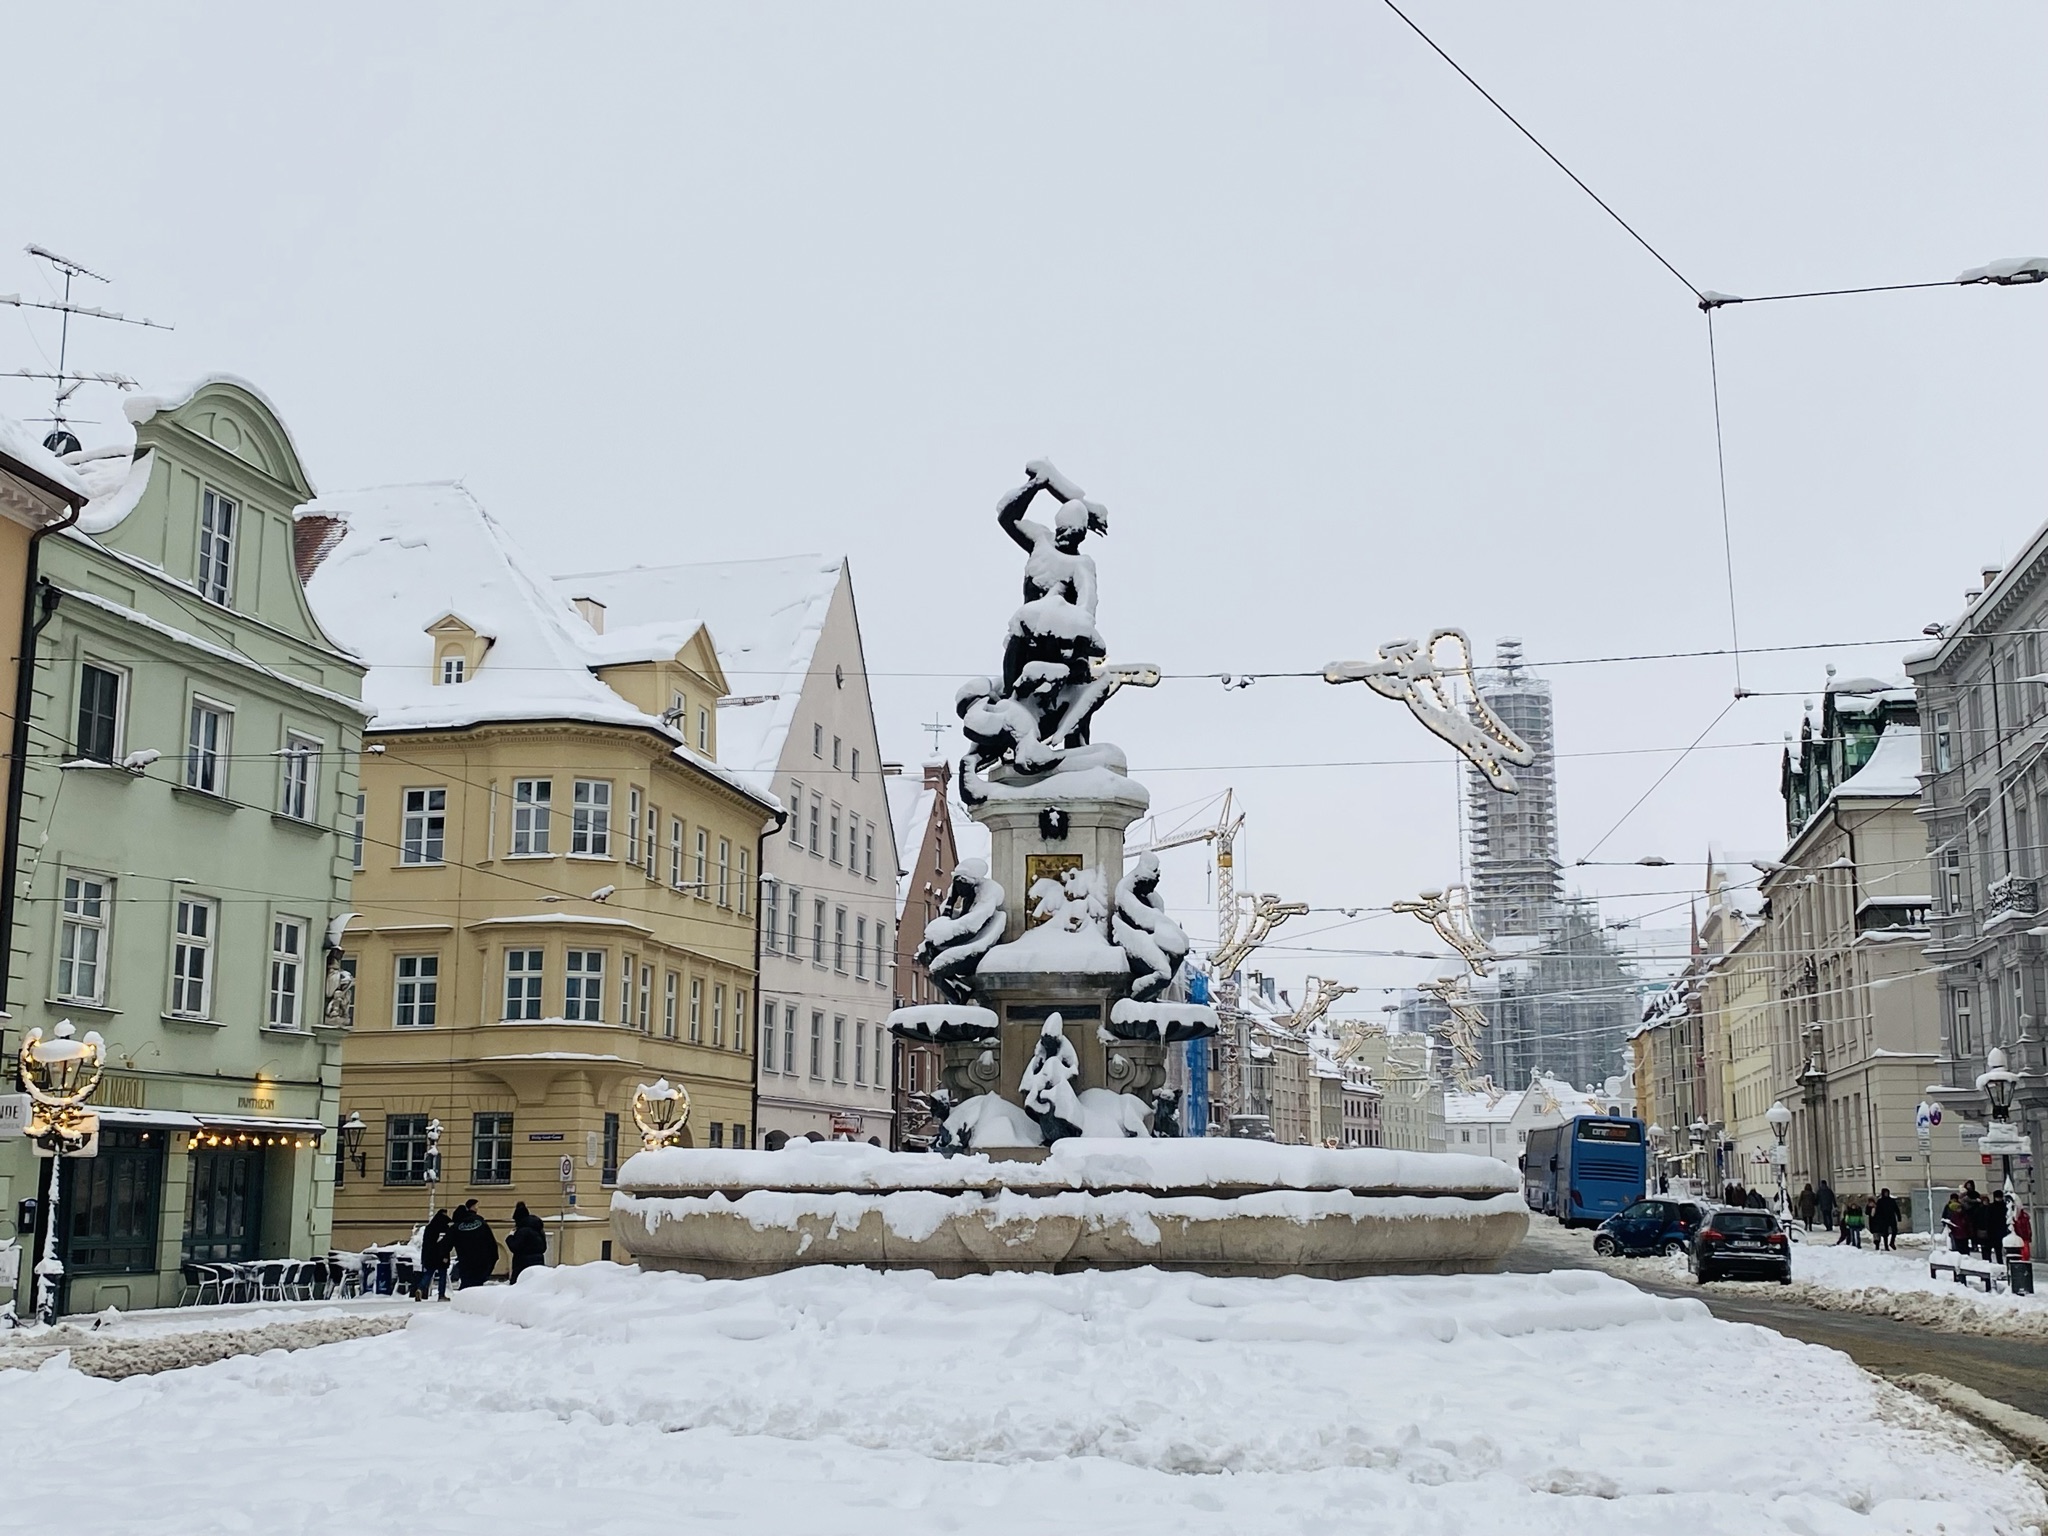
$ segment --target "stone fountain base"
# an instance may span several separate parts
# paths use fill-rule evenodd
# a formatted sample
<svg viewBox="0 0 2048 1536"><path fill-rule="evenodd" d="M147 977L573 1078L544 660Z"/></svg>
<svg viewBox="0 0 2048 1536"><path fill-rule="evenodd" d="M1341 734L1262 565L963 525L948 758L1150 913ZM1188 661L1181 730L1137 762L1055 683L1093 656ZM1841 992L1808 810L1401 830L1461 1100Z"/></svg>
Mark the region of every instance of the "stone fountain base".
<svg viewBox="0 0 2048 1536"><path fill-rule="evenodd" d="M1494 1158L1363 1149L1329 1150L1235 1141L1069 1138L1035 1161L890 1153L858 1144L803 1143L775 1152L668 1149L638 1154L622 1168L612 1208L613 1236L641 1267L736 1279L819 1263L921 1270L948 1277L1007 1270L1061 1271L1149 1266L1231 1276L1301 1274L1328 1277L1492 1271L1521 1239L1529 1221L1514 1171Z"/></svg>

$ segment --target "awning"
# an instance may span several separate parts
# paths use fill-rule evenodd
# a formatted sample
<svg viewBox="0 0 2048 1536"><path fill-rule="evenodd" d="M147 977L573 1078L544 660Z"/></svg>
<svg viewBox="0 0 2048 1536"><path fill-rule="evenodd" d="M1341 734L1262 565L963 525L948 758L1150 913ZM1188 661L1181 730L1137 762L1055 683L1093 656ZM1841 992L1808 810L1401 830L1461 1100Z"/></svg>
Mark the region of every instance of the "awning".
<svg viewBox="0 0 2048 1536"><path fill-rule="evenodd" d="M198 1129L202 1123L198 1117L183 1111L116 1108L89 1106L103 1126L129 1126L174 1129Z"/></svg>
<svg viewBox="0 0 2048 1536"><path fill-rule="evenodd" d="M196 1123L209 1130L307 1134L318 1137L331 1128L321 1121L313 1119L216 1114L201 1111L196 1114Z"/></svg>

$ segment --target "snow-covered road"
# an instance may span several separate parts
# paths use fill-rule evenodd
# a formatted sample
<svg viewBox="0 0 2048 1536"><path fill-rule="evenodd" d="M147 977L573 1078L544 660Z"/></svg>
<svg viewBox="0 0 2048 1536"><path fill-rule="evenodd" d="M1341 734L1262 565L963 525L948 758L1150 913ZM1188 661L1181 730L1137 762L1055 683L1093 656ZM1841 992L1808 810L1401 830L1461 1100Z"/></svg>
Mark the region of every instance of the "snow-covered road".
<svg viewBox="0 0 2048 1536"><path fill-rule="evenodd" d="M1867 1376L1841 1355L1712 1318L1694 1301L1653 1297L1595 1271L1355 1281L1223 1280L1148 1271L934 1280L922 1274L822 1270L719 1283L596 1265L545 1272L419 1313L404 1333L109 1383L61 1368L0 1374L0 1432L98 1448L84 1491L100 1534L405 1528L447 1534L601 1528L919 1533L1332 1531L1618 1533L1678 1527L1701 1533L2020 1532L2048 1521L2040 1489L1971 1431Z"/></svg>

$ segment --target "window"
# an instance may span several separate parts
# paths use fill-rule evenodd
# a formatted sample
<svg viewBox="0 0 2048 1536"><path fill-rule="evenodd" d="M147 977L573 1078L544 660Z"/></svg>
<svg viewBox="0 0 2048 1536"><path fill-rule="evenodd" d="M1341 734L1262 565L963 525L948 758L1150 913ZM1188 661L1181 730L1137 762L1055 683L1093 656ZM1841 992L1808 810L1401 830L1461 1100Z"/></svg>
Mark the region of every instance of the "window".
<svg viewBox="0 0 2048 1536"><path fill-rule="evenodd" d="M751 857L749 850L743 847L738 852L737 902L739 915L747 916L750 911L751 871L750 867Z"/></svg>
<svg viewBox="0 0 2048 1536"><path fill-rule="evenodd" d="M282 755L282 787L281 814L302 821L312 819L318 805L318 768L322 745L317 739L289 732Z"/></svg>
<svg viewBox="0 0 2048 1536"><path fill-rule="evenodd" d="M536 1020L542 1017L543 951L538 949L512 949L505 952L505 999L504 1018L509 1021Z"/></svg>
<svg viewBox="0 0 2048 1536"><path fill-rule="evenodd" d="M394 1028L430 1028L436 1024L438 1001L438 955L406 955L397 957L395 963L394 1012Z"/></svg>
<svg viewBox="0 0 2048 1536"><path fill-rule="evenodd" d="M628 794L628 802L626 863L638 866L642 861L640 824L642 799L641 791L636 787L630 787Z"/></svg>
<svg viewBox="0 0 2048 1536"><path fill-rule="evenodd" d="M695 830L694 879L695 893L699 899L709 899L709 835L706 828L700 826Z"/></svg>
<svg viewBox="0 0 2048 1536"><path fill-rule="evenodd" d="M812 1011L810 1029L809 1076L813 1079L822 1079L824 1015L821 1011Z"/></svg>
<svg viewBox="0 0 2048 1536"><path fill-rule="evenodd" d="M797 1068L796 1056L797 1010L794 1006L785 1006L783 1012L783 1070L786 1075L795 1075Z"/></svg>
<svg viewBox="0 0 2048 1536"><path fill-rule="evenodd" d="M710 711L700 706L697 712L697 745L699 750L706 753L711 752L710 727Z"/></svg>
<svg viewBox="0 0 2048 1536"><path fill-rule="evenodd" d="M572 795L572 853L594 857L609 857L609 815L611 799L611 784L606 781L574 780Z"/></svg>
<svg viewBox="0 0 2048 1536"><path fill-rule="evenodd" d="M366 793L359 791L355 797L352 831L352 868L359 870L363 868L366 816Z"/></svg>
<svg viewBox="0 0 2048 1536"><path fill-rule="evenodd" d="M75 749L79 758L111 763L118 760L121 751L120 734L121 708L124 679L123 673L92 663L84 663L80 670L76 742Z"/></svg>
<svg viewBox="0 0 2048 1536"><path fill-rule="evenodd" d="M813 757L822 760L823 756L823 739L824 735L822 723L813 723Z"/></svg>
<svg viewBox="0 0 2048 1536"><path fill-rule="evenodd" d="M196 697L191 704L186 771L186 786L209 794L224 795L226 791L226 769L233 711Z"/></svg>
<svg viewBox="0 0 2048 1536"><path fill-rule="evenodd" d="M834 805L831 810L829 822L829 846L828 861L837 867L841 860L841 812L838 806Z"/></svg>
<svg viewBox="0 0 2048 1536"><path fill-rule="evenodd" d="M672 888L680 891L684 884L684 856L683 852L684 826L680 819L672 818L670 822L669 881Z"/></svg>
<svg viewBox="0 0 2048 1536"><path fill-rule="evenodd" d="M834 914L833 956L832 969L842 973L846 972L847 948L847 909L842 906L836 908Z"/></svg>
<svg viewBox="0 0 2048 1536"><path fill-rule="evenodd" d="M617 1181L620 1158L621 1115L614 1112L607 1112L604 1117L602 1140L602 1164L600 1172L601 1183L610 1184Z"/></svg>
<svg viewBox="0 0 2048 1536"><path fill-rule="evenodd" d="M304 920L292 917L273 918L273 939L270 963L268 997L268 1023L271 1028L294 1030L303 1026L303 1000L307 926Z"/></svg>
<svg viewBox="0 0 2048 1536"><path fill-rule="evenodd" d="M1937 772L1947 772L1952 766L1953 758L1951 712L1946 710L1935 711L1934 720L1934 767Z"/></svg>
<svg viewBox="0 0 2048 1536"><path fill-rule="evenodd" d="M860 775L860 761L861 755L859 749L853 749L850 754L850 776L852 780L858 782Z"/></svg>
<svg viewBox="0 0 2048 1536"><path fill-rule="evenodd" d="M776 1073L777 1039L773 1006L764 1004L762 1026L759 1032L759 1038L763 1072Z"/></svg>
<svg viewBox="0 0 2048 1536"><path fill-rule="evenodd" d="M663 1037L673 1041L677 1035L680 977L678 972L668 971L665 977L663 1016Z"/></svg>
<svg viewBox="0 0 2048 1536"><path fill-rule="evenodd" d="M688 1039L691 1044L702 1044L703 1032L703 984L701 978L692 977L689 985Z"/></svg>
<svg viewBox="0 0 2048 1536"><path fill-rule="evenodd" d="M832 767L836 771L842 767L842 739L834 735L832 739Z"/></svg>
<svg viewBox="0 0 2048 1536"><path fill-rule="evenodd" d="M635 1018L636 1027L642 1034L651 1030L651 1008L654 971L651 965L642 965L639 970L639 980Z"/></svg>
<svg viewBox="0 0 2048 1536"><path fill-rule="evenodd" d="M749 1018L747 992L743 989L737 989L734 994L732 1047L736 1051L743 1052L747 1050L746 1035L746 1024Z"/></svg>
<svg viewBox="0 0 2048 1536"><path fill-rule="evenodd" d="M812 963L819 967L823 967L825 960L825 940L826 901L817 898L813 904L812 943Z"/></svg>
<svg viewBox="0 0 2048 1536"><path fill-rule="evenodd" d="M843 1082L845 1078L845 1029L846 1021L843 1016L834 1016L832 1036L832 1079L836 1082Z"/></svg>
<svg viewBox="0 0 2048 1536"><path fill-rule="evenodd" d="M718 857L717 868L717 904L722 907L731 907L731 845L729 839L719 838L717 848Z"/></svg>
<svg viewBox="0 0 2048 1536"><path fill-rule="evenodd" d="M771 953L780 952L781 940L779 929L780 917L778 903L779 887L773 879L764 879L762 886L762 932L766 949Z"/></svg>
<svg viewBox="0 0 2048 1536"><path fill-rule="evenodd" d="M725 1042L725 1012L727 989L724 984L715 984L713 990L712 1027L711 1045L722 1048Z"/></svg>
<svg viewBox="0 0 2048 1536"><path fill-rule="evenodd" d="M217 912L213 901L195 897L181 897L176 901L170 1013L183 1017L209 1018L213 972L211 960L215 942Z"/></svg>
<svg viewBox="0 0 2048 1536"><path fill-rule="evenodd" d="M105 1001L104 963L110 907L110 882L88 875L66 875L63 885L57 985L59 999L95 1004Z"/></svg>
<svg viewBox="0 0 2048 1536"><path fill-rule="evenodd" d="M868 921L865 916L857 916L855 920L855 975L857 979L866 979L867 934Z"/></svg>
<svg viewBox="0 0 2048 1536"><path fill-rule="evenodd" d="M802 807L804 803L803 787L800 782L792 781L789 805L788 825L792 845L801 848L804 842L803 835Z"/></svg>
<svg viewBox="0 0 2048 1536"><path fill-rule="evenodd" d="M646 812L645 825L645 856L642 868L645 878L650 881L658 880L658 841L660 818L658 809L650 804Z"/></svg>
<svg viewBox="0 0 2048 1536"><path fill-rule="evenodd" d="M737 1148L744 1148L748 1146L746 1134L746 1127L744 1123L734 1123L732 1127L732 1145Z"/></svg>
<svg viewBox="0 0 2048 1536"><path fill-rule="evenodd" d="M800 933L801 891L792 887L788 893L787 932L787 953L792 960L798 959L800 954Z"/></svg>
<svg viewBox="0 0 2048 1536"><path fill-rule="evenodd" d="M425 1113L386 1116L386 1152L384 1183L388 1185L424 1185L429 1152L428 1117Z"/></svg>
<svg viewBox="0 0 2048 1536"><path fill-rule="evenodd" d="M634 1018L634 986L638 956L632 952L624 952L622 956L620 1006L618 1016L620 1024L631 1028Z"/></svg>
<svg viewBox="0 0 2048 1536"><path fill-rule="evenodd" d="M552 781L548 779L514 779L513 788L511 855L516 856L537 856L550 854Z"/></svg>
<svg viewBox="0 0 2048 1536"><path fill-rule="evenodd" d="M441 864L444 856L446 793L444 788L407 789L404 793L401 839L401 863L405 865Z"/></svg>
<svg viewBox="0 0 2048 1536"><path fill-rule="evenodd" d="M466 658L458 654L452 654L442 658L440 682L444 685L460 685L466 681Z"/></svg>
<svg viewBox="0 0 2048 1536"><path fill-rule="evenodd" d="M1950 915L1960 915L1964 908L1962 880L1962 855L1959 849L1951 847L1943 851L1942 865L1947 911Z"/></svg>
<svg viewBox="0 0 2048 1536"><path fill-rule="evenodd" d="M854 1033L854 1084L864 1085L866 1081L866 1028L865 1021L856 1021Z"/></svg>
<svg viewBox="0 0 2048 1536"><path fill-rule="evenodd" d="M809 808L809 851L814 857L822 854L821 826L823 813L822 800L814 795Z"/></svg>
<svg viewBox="0 0 2048 1536"><path fill-rule="evenodd" d="M708 1145L713 1148L722 1148L724 1144L724 1124L717 1122L709 1122L708 1127Z"/></svg>
<svg viewBox="0 0 2048 1536"><path fill-rule="evenodd" d="M878 919L874 926L874 981L879 984L886 984L888 980L888 962L886 958L889 954L886 923Z"/></svg>
<svg viewBox="0 0 2048 1536"><path fill-rule="evenodd" d="M91 1159L72 1163L66 1170L66 1265L71 1274L155 1272L161 1178L167 1131L107 1126L100 1133L98 1153Z"/></svg>
<svg viewBox="0 0 2048 1536"><path fill-rule="evenodd" d="M602 1022L605 951L572 949L566 955L565 998L564 1017L572 1021Z"/></svg>
<svg viewBox="0 0 2048 1536"><path fill-rule="evenodd" d="M203 494L199 534L198 561L198 585L202 596L215 604L227 607L231 597L237 503L208 488Z"/></svg>
<svg viewBox="0 0 2048 1536"><path fill-rule="evenodd" d="M874 881L876 877L874 846L874 834L872 823L864 831L864 854L865 876L869 881Z"/></svg>
<svg viewBox="0 0 2048 1536"><path fill-rule="evenodd" d="M512 1182L513 1114L492 1112L473 1114L473 1132L471 1182L475 1184L508 1184Z"/></svg>

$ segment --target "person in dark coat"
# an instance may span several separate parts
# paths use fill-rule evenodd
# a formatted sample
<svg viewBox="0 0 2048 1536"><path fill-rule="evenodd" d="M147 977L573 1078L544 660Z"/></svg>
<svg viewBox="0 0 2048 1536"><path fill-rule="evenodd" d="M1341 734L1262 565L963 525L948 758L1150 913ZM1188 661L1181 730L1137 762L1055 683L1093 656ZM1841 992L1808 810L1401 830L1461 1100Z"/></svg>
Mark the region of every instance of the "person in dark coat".
<svg viewBox="0 0 2048 1536"><path fill-rule="evenodd" d="M1810 1181L1802 1187L1796 1202L1796 1211L1806 1230L1811 1231L1816 1217L1817 1209L1817 1197Z"/></svg>
<svg viewBox="0 0 2048 1536"><path fill-rule="evenodd" d="M1895 1250L1901 1214L1899 1203L1888 1188L1881 1189L1871 1212L1870 1229L1875 1248Z"/></svg>
<svg viewBox="0 0 2048 1536"><path fill-rule="evenodd" d="M471 1198L460 1208L452 1223L452 1241L461 1289L487 1284L494 1272L499 1258L499 1245L490 1227L477 1209L477 1199Z"/></svg>
<svg viewBox="0 0 2048 1536"><path fill-rule="evenodd" d="M1816 1204L1819 1217L1824 1229L1833 1230L1836 1220L1837 1198L1829 1183L1824 1179L1819 1183L1816 1193Z"/></svg>
<svg viewBox="0 0 2048 1536"><path fill-rule="evenodd" d="M437 1285L442 1300L446 1299L448 1271L452 1252L451 1219L447 1210L443 1207L435 1212L426 1227L421 1244L420 1276L416 1293L419 1300L430 1300Z"/></svg>
<svg viewBox="0 0 2048 1536"><path fill-rule="evenodd" d="M2003 1240L2009 1231L2006 1201L2001 1197L1991 1197L1981 1203L1981 1225L1979 1234L1980 1254L1985 1260L1995 1263L2003 1263Z"/></svg>
<svg viewBox="0 0 2048 1536"><path fill-rule="evenodd" d="M1964 1254L1969 1249L1969 1214L1962 1200L1957 1194L1950 1193L1941 1214L1942 1223L1949 1240L1951 1251Z"/></svg>
<svg viewBox="0 0 2048 1536"><path fill-rule="evenodd" d="M511 1282L515 1284L526 1269L545 1263L546 1237L544 1225L522 1201L515 1205L512 1228L505 1241L506 1250L511 1256Z"/></svg>

